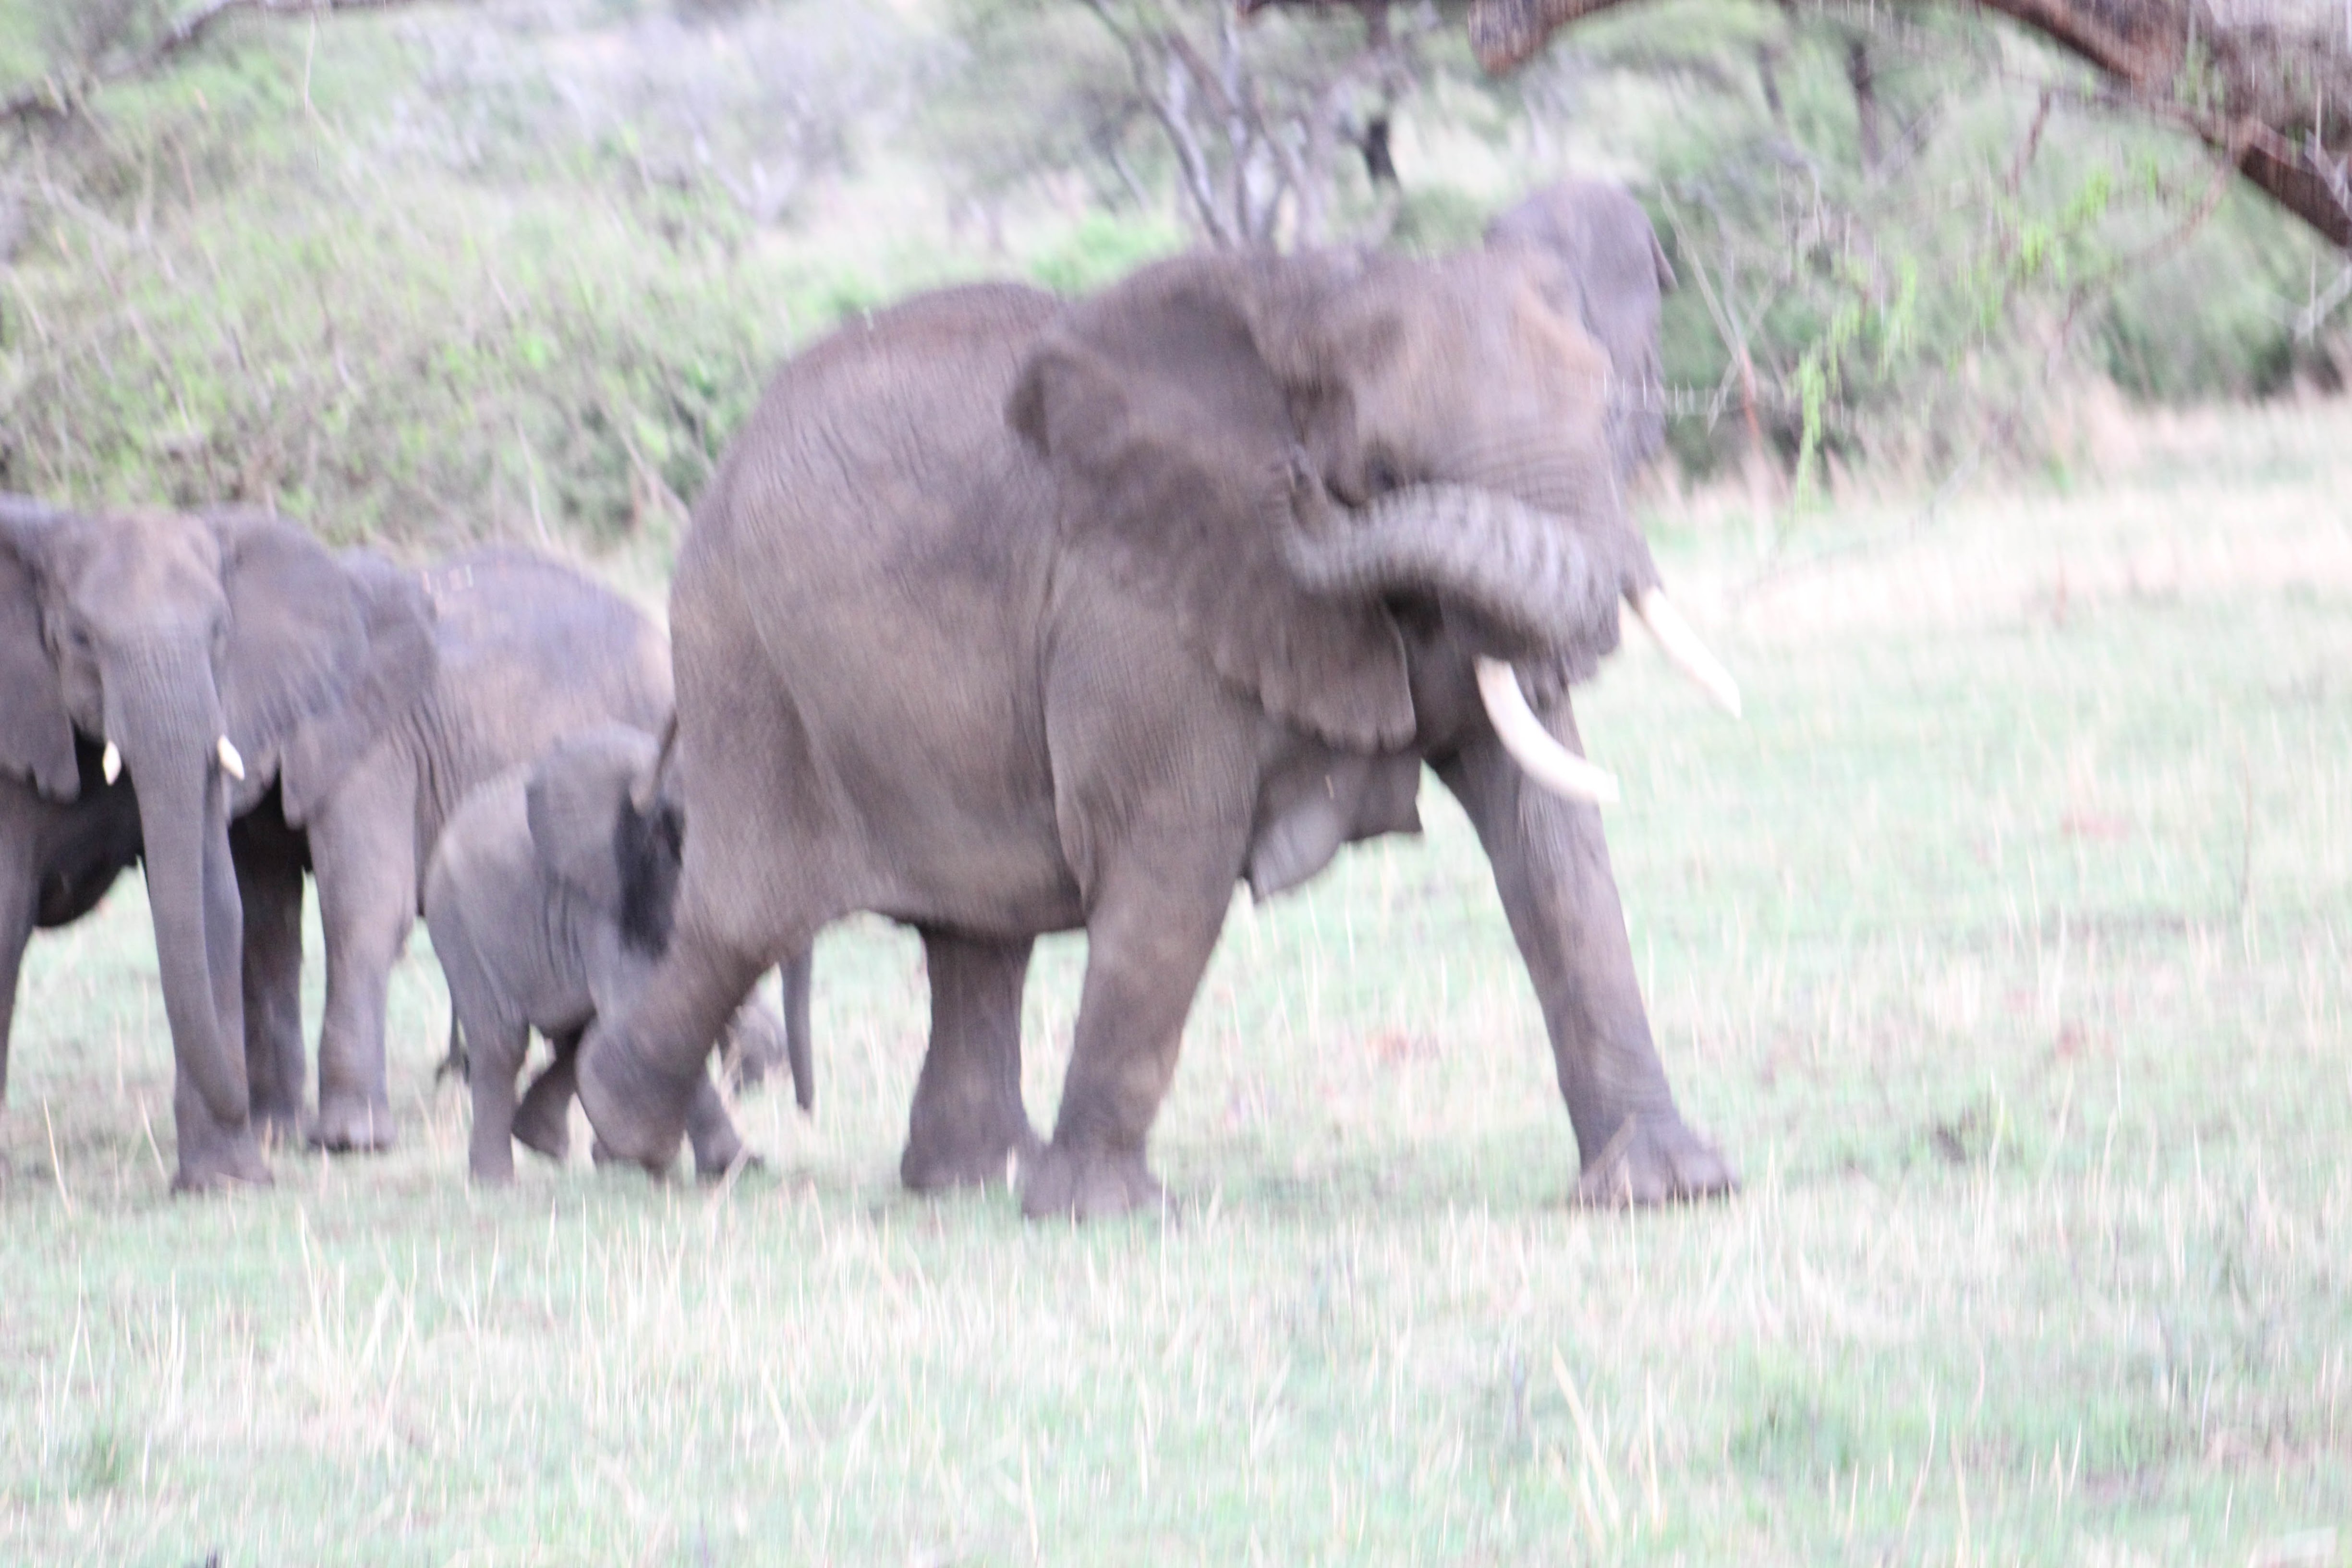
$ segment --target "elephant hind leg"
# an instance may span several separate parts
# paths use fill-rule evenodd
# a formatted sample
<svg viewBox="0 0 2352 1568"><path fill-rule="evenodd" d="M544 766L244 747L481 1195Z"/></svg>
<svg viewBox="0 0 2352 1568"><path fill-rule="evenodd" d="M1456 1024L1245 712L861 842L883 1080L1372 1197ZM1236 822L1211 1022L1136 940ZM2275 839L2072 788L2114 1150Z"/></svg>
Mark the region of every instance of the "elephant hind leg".
<svg viewBox="0 0 2352 1568"><path fill-rule="evenodd" d="M1071 1060L1051 1142L1021 1171L1023 1211L1031 1216L1098 1217L1159 1205L1162 1191L1145 1163L1145 1141L1175 1068L1183 1024L1222 928L1241 859L1238 836L1229 860L1192 838L1158 845L1129 843L1121 866L1093 901L1087 923L1088 954Z"/></svg>
<svg viewBox="0 0 2352 1568"><path fill-rule="evenodd" d="M580 1048L577 1071L580 1100L596 1133L599 1159L628 1162L660 1174L675 1163L681 1141L695 1129L718 1137L707 1095L713 1095L705 1068L713 1046L760 976L783 952L802 951L810 940L805 931L767 952L744 952L681 923L663 958L626 1003L600 1015Z"/></svg>
<svg viewBox="0 0 2352 1568"><path fill-rule="evenodd" d="M1013 1159L1031 1160L1042 1145L1027 1118L1021 1096L1021 1008L1033 939L990 941L927 927L921 931L931 1003L930 1039L915 1094L900 1170L903 1184L916 1192L1005 1183Z"/></svg>
<svg viewBox="0 0 2352 1568"><path fill-rule="evenodd" d="M29 889L9 887L8 867L0 867L0 1110L5 1110L11 1030L22 957L34 926L34 900Z"/></svg>

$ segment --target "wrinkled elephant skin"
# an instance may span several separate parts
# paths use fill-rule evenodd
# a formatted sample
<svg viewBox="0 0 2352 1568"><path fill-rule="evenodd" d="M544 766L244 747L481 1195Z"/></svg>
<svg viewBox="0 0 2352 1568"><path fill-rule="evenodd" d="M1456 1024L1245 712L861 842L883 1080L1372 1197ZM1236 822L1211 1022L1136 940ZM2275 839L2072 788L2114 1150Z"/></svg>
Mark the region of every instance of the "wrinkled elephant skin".
<svg viewBox="0 0 2352 1568"><path fill-rule="evenodd" d="M1576 743L1565 690L1615 647L1620 602L1657 585L1648 549L1623 510L1608 420L1609 359L1570 310L1556 259L1523 247L1429 261L1338 257L1176 258L1076 305L1005 285L953 289L880 311L788 362L698 504L671 595L686 841L671 945L630 1005L600 1019L581 1047L579 1095L613 1153L659 1168L674 1158L709 1045L755 975L844 913L870 909L917 926L931 955L954 951L953 985L934 970L931 1050L918 1087L902 1173L919 1188L1017 1174L1028 1214L1094 1217L1160 1203L1144 1146L1237 879L1264 898L1313 876L1344 843L1415 826L1414 787L1429 762L1476 823L1542 1008L1583 1163L1606 1191L1654 1201L1725 1191L1731 1172L1681 1121L1648 1030L1596 811L1536 789L1496 737L1472 671L1481 658L1513 665L1559 744ZM1051 1138L1038 1147L1019 1102L1019 998L1032 936L1078 927L1089 939L1072 1056Z"/></svg>
<svg viewBox="0 0 2352 1568"><path fill-rule="evenodd" d="M654 768L657 743L642 731L609 724L565 737L533 763L507 772L474 789L442 832L425 882L425 918L449 987L454 1020L464 1034L473 1107L469 1170L477 1183L511 1181L514 1141L556 1160L567 1152L573 1051L594 1017L625 1001L658 957L669 926L683 826L677 801L658 796L640 810L632 793ZM704 1081L689 1122L698 1170L707 1177L721 1175L743 1155L743 1146L714 1085ZM805 1073L809 1049L761 1002L740 1007L730 1029L737 1036L779 1040L797 1076ZM556 1060L517 1102L517 1080L534 1028L552 1044ZM795 964L786 983L804 988L786 1007L804 1032L806 965ZM796 1083L805 1108L811 1086L803 1076Z"/></svg>

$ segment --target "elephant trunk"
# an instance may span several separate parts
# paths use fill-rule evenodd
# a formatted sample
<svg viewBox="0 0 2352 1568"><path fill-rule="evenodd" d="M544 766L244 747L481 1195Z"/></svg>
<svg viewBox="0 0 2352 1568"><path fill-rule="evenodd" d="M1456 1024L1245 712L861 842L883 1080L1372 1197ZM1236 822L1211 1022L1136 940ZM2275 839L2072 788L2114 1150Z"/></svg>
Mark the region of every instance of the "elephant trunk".
<svg viewBox="0 0 2352 1568"><path fill-rule="evenodd" d="M1289 566L1313 592L1354 595L1429 591L1479 616L1507 643L1532 651L1571 651L1597 658L1616 646L1618 601L1628 589L1627 568L1649 581L1655 576L1644 549L1627 557L1596 548L1596 537L1565 517L1485 488L1427 483L1402 488L1353 510L1335 508L1311 475L1296 470L1278 521L1277 536Z"/></svg>
<svg viewBox="0 0 2352 1568"><path fill-rule="evenodd" d="M160 639L111 660L106 681L106 724L136 783L159 969L176 1061L218 1127L234 1130L246 1124L250 1107L242 1037L242 909L230 857L220 706L203 643L192 638Z"/></svg>

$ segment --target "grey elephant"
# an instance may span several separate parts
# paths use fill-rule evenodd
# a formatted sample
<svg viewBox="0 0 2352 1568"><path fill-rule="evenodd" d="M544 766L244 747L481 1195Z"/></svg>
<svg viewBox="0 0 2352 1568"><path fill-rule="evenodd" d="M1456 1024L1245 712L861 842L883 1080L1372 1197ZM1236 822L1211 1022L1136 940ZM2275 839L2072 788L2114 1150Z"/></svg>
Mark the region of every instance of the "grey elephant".
<svg viewBox="0 0 2352 1568"><path fill-rule="evenodd" d="M76 742L76 795L70 801L49 800L30 784L0 775L0 1100L5 1100L9 1044L21 961L33 931L66 925L89 912L121 873L137 862L141 846L137 800L126 777L105 782L100 746L84 741Z"/></svg>
<svg viewBox="0 0 2352 1568"><path fill-rule="evenodd" d="M676 797L651 789L657 742L640 731L607 724L562 738L534 763L509 771L477 788L446 825L425 880L425 918L467 1043L473 1111L468 1170L478 1183L511 1181L514 1141L555 1160L567 1153L575 1049L585 1028L638 985L666 943L684 826ZM786 1021L760 1001L747 1002L730 1022L726 1045L730 1056L765 1060L780 1037L802 1110L811 1109L814 1090L808 1037L806 955L785 967ZM723 1173L742 1153L742 1143L714 1086L706 1079L698 1087L688 1128L699 1172ZM552 1045L555 1058L517 1103L517 1079L534 1028Z"/></svg>
<svg viewBox="0 0 2352 1568"><path fill-rule="evenodd" d="M1664 297L1677 286L1676 276L1644 209L1626 188L1612 181L1584 177L1539 187L1494 219L1485 236L1489 248L1505 251L1522 247L1559 263L1549 271L1552 305L1578 321L1608 357L1610 371L1606 419L1609 446L1621 488L1663 447L1666 403L1659 336ZM1665 596L1653 590L1632 595L1631 605L1672 659L1734 717L1742 709L1737 684Z"/></svg>
<svg viewBox="0 0 2352 1568"><path fill-rule="evenodd" d="M38 878L35 919L66 918L89 907L134 851L143 857L173 1050L180 1188L267 1180L247 1047L250 990L257 975L247 949L247 893L232 852L231 819L254 812L265 795L295 805L331 796L373 734L431 684L434 652L431 607L415 579L371 556L333 556L296 526L260 514L74 513L15 496L0 499L0 761L15 802L1 827L16 868L8 895L21 894L26 866ZM42 849L60 835L80 846L58 884ZM262 999L295 1020L299 994ZM299 864L295 865L293 911L299 918Z"/></svg>
<svg viewBox="0 0 2352 1568"><path fill-rule="evenodd" d="M388 1148L394 1135L385 1070L384 1029L389 974L421 910L425 872L443 826L476 786L537 756L562 734L606 721L654 731L667 721L672 701L668 646L658 625L635 605L566 565L519 549L475 551L411 574L435 607L433 678L359 749L339 786L313 803L288 798L276 854L240 858L247 892L249 949L256 926L271 940L248 961L268 972L261 989L287 1005L266 1015L272 1027L255 1044L257 1095L268 1114L289 1126L300 1119L302 1053L299 1017L300 868L306 859L316 879L327 962L326 996L318 1052L318 1107L310 1139L329 1150Z"/></svg>
<svg viewBox="0 0 2352 1568"><path fill-rule="evenodd" d="M1313 876L1345 842L1414 828L1419 770L1430 763L1475 823L1544 1014L1590 1198L1658 1202L1726 1191L1734 1174L1677 1110L1643 1011L1596 806L1609 781L1580 755L1566 691L1616 646L1621 599L1666 605L1650 553L1624 509L1609 437L1608 357L1564 301L1576 287L1557 257L1528 247L1436 258L1201 256L1161 262L1075 306L1012 285L961 288L908 301L815 343L782 367L697 507L670 599L687 837L671 946L631 1005L598 1022L581 1047L579 1095L612 1152L661 1167L674 1156L709 1041L758 972L845 911L876 910L919 927L929 965L933 1019L900 1172L913 1188L1001 1179L1013 1159L1028 1215L1105 1215L1159 1201L1145 1140L1174 1068L1182 1025L1239 879L1263 898ZM1083 927L1089 945L1071 1060L1050 1142L1039 1145L1019 1099L1019 999L1034 935Z"/></svg>
<svg viewBox="0 0 2352 1568"><path fill-rule="evenodd" d="M300 1014L302 877L316 877L328 967L313 1141L331 1149L383 1148L394 1137L383 1047L387 977L419 910L425 865L445 818L473 785L535 755L562 732L609 719L655 728L672 706L667 639L644 612L567 567L516 550L483 550L419 572L360 551L331 554L296 524L255 513L77 513L14 497L0 505L0 665L11 721L0 739L0 773L76 813L124 807L88 789L87 753L99 750L99 784L133 785L175 1066L181 1187L268 1179L257 1134L293 1137L302 1129L305 1065ZM30 832L6 858L34 859ZM79 888L94 900L95 868L85 868Z"/></svg>
<svg viewBox="0 0 2352 1568"><path fill-rule="evenodd" d="M1649 459L1664 443L1664 403L1658 334L1664 295L1676 286L1675 275L1644 209L1627 189L1601 178L1557 182L1532 192L1491 221L1486 236L1489 247L1525 246L1549 252L1563 264L1556 276L1563 311L1572 312L1609 357L1612 374L1610 440L1622 477Z"/></svg>

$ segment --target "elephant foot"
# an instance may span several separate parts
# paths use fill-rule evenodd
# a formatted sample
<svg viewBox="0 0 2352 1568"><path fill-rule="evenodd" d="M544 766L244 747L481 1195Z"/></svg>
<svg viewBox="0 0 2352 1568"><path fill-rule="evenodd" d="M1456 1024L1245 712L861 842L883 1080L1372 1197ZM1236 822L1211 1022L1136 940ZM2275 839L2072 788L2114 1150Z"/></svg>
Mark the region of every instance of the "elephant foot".
<svg viewBox="0 0 2352 1568"><path fill-rule="evenodd" d="M260 1187L273 1184L272 1173L249 1127L230 1135L208 1131L192 1135L184 1131L173 1191L179 1194L201 1194L242 1187Z"/></svg>
<svg viewBox="0 0 2352 1568"><path fill-rule="evenodd" d="M311 1146L335 1152L380 1152L392 1148L397 1136L388 1099L357 1094L341 1095L322 1093L318 1114L308 1137Z"/></svg>
<svg viewBox="0 0 2352 1568"><path fill-rule="evenodd" d="M1738 1190L1738 1177L1718 1151L1670 1113L1663 1118L1627 1117L1618 1131L1582 1172L1577 1189L1577 1201L1589 1206L1621 1207L1688 1202L1729 1195Z"/></svg>
<svg viewBox="0 0 2352 1568"><path fill-rule="evenodd" d="M1015 1114L1011 1126L984 1129L931 1125L911 1135L901 1158L901 1183L910 1191L924 1194L957 1189L1011 1185L1016 1167L1026 1168L1040 1157L1045 1146L1024 1115Z"/></svg>
<svg viewBox="0 0 2352 1568"><path fill-rule="evenodd" d="M684 1074L668 1076L644 1060L626 1041L592 1035L579 1053L577 1091L597 1139L593 1152L598 1163L626 1162L657 1175L666 1174L676 1163L696 1092L707 1080L699 1061Z"/></svg>
<svg viewBox="0 0 2352 1568"><path fill-rule="evenodd" d="M1140 1209L1158 1209L1166 1202L1163 1188L1147 1168L1141 1151L1071 1150L1049 1143L1020 1163L1019 1171L1023 1213L1029 1218L1098 1219L1113 1217Z"/></svg>

